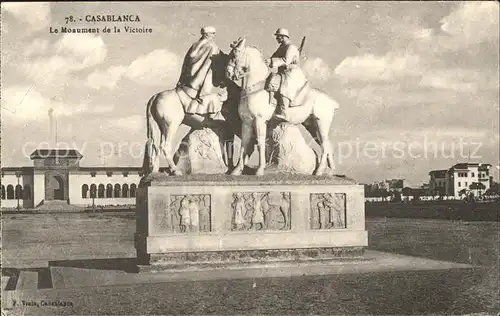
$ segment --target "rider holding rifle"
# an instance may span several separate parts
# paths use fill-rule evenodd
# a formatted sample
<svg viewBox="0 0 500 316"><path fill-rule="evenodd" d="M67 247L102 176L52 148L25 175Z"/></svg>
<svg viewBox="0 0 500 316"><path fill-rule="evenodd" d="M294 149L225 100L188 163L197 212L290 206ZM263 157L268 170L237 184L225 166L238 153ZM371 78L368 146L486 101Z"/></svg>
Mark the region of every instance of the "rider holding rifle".
<svg viewBox="0 0 500 316"><path fill-rule="evenodd" d="M271 57L266 60L266 65L271 68L277 69L277 73L271 73L266 83L266 89L271 92L275 92L277 97L278 105L276 111L276 116L283 119L286 119L287 110L300 89L301 89L307 84L307 80L299 66L300 58L300 53L304 42L304 38L300 50L291 42L288 29L279 28L274 34L279 45L277 49Z"/></svg>

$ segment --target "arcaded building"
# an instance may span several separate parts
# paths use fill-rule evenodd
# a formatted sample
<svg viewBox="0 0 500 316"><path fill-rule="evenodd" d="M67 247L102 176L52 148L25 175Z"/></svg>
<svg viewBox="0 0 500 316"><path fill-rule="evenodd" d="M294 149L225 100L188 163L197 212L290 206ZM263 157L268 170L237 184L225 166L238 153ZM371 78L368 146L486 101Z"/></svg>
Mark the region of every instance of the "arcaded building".
<svg viewBox="0 0 500 316"><path fill-rule="evenodd" d="M75 149L37 149L29 156L33 162L33 167L9 167L1 168L1 208L36 208L45 205L56 204L60 205L69 204L79 206L108 206L135 205L135 195L137 186L142 176L140 167L80 167L80 161L83 156Z"/></svg>

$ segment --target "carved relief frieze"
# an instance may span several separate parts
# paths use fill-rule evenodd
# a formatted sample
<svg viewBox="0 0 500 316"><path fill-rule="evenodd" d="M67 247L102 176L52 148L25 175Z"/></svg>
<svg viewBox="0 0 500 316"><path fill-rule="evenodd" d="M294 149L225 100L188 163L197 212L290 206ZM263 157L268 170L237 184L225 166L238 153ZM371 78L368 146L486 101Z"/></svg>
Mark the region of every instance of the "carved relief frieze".
<svg viewBox="0 0 500 316"><path fill-rule="evenodd" d="M346 193L310 193L311 229L335 229L346 228Z"/></svg>
<svg viewBox="0 0 500 316"><path fill-rule="evenodd" d="M170 199L164 215L159 225L162 231L179 233L200 232L211 232L211 198L209 194L189 194L187 195L170 195Z"/></svg>
<svg viewBox="0 0 500 316"><path fill-rule="evenodd" d="M233 195L233 201L231 205L232 213L232 231L250 231L289 230L291 226L290 218L291 214L290 203L290 192L235 192Z"/></svg>

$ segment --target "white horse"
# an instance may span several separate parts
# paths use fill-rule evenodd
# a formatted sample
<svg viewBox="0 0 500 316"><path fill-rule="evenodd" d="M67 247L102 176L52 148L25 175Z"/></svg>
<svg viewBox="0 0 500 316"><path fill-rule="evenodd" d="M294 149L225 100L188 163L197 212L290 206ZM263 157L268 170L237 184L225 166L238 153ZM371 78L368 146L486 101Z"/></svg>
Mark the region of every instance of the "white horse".
<svg viewBox="0 0 500 316"><path fill-rule="evenodd" d="M243 48L234 48L231 52L229 62L226 69L226 77L233 80L241 89L241 98L238 107L238 111L242 121L241 142L241 149L237 165L231 174L236 175L242 174L243 169L253 150L255 134L259 153L259 162L256 175L263 175L266 164L265 152L266 124L272 118L276 108L270 101L269 92L264 89L265 82L270 72L259 50L250 46L243 46ZM322 148L321 156L314 172L316 176L324 173L327 163L331 169L335 170L332 147L329 137L329 133L333 120L335 110L339 107L338 103L323 92L313 88L308 89L301 105L287 108L287 121L293 124L303 124Z"/></svg>
<svg viewBox="0 0 500 316"><path fill-rule="evenodd" d="M148 102L146 110L147 134L147 139L143 163L143 173L146 174L159 171L159 165L160 153L163 154L168 165L166 169L171 175L181 175L177 169L174 156L177 151L177 147L174 148L174 139L181 124L191 127L190 132L193 128L210 127L214 127L220 123L215 123L207 115L193 114L186 113L176 88L160 92L152 96ZM213 82L219 86L223 82L228 82L224 77L225 70L227 63L228 56L222 53L217 56L213 57ZM229 98L223 105L223 115L230 120L234 124L238 124L232 117L237 116L236 111L231 109L230 104L235 102ZM231 128L226 128L227 132L226 139L221 140L222 152L227 155L227 150L228 140L235 134ZM158 127L160 136L159 142L156 138L154 131L154 121ZM228 167L232 167L231 159L225 157L228 161ZM210 97L219 98L215 93Z"/></svg>

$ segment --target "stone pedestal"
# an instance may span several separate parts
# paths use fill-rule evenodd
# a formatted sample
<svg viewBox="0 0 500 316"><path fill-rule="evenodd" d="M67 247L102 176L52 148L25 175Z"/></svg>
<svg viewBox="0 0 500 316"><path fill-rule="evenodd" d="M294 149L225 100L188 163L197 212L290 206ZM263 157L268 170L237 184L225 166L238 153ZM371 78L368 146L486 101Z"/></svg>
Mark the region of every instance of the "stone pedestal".
<svg viewBox="0 0 500 316"><path fill-rule="evenodd" d="M222 132L217 129L202 128L204 129L195 130L186 136L182 142L177 153L176 161L177 169L184 174L223 174L228 170L224 160L220 143L222 135Z"/></svg>
<svg viewBox="0 0 500 316"><path fill-rule="evenodd" d="M277 124L268 123L266 154L268 164L266 172L271 172L294 173L301 174L312 174L316 166L316 155L312 148L308 145L301 132L299 126L285 122Z"/></svg>
<svg viewBox="0 0 500 316"><path fill-rule="evenodd" d="M142 179L137 192L137 228L135 243L140 271L152 271L202 266L222 266L245 263L273 261L322 260L361 256L364 249L368 244L364 213L364 188L353 181L343 177L273 174L262 176L197 175L169 177L161 174L153 174Z"/></svg>

